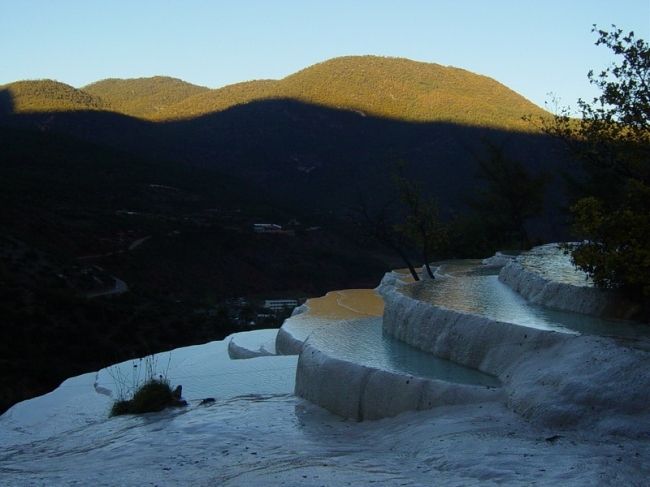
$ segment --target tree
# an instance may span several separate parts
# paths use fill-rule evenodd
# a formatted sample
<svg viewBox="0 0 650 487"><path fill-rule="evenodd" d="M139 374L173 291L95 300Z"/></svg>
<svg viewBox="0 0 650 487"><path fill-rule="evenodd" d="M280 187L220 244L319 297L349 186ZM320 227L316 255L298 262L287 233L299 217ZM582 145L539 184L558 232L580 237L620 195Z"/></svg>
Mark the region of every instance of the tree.
<svg viewBox="0 0 650 487"><path fill-rule="evenodd" d="M426 197L420 185L408 178L405 174L406 162L397 162L394 180L399 199L390 199L382 205L371 205L362 199L354 210L355 220L365 234L375 239L382 245L398 254L408 268L414 280L419 282L420 278L410 257L414 248L420 253L426 272L431 279L435 279L430 263L433 257L437 257L447 245L447 227L440 221L436 203L432 198Z"/></svg>
<svg viewBox="0 0 650 487"><path fill-rule="evenodd" d="M475 210L483 216L485 222L491 229L495 239L501 244L510 245L525 249L530 248L530 240L526 227L527 220L539 214L543 209L544 195L548 180L547 175L543 173L535 176L530 173L521 162L505 155L503 148L485 140L487 152L487 157L477 157L479 170L478 177L485 182L485 186L477 191L470 203Z"/></svg>
<svg viewBox="0 0 650 487"><path fill-rule="evenodd" d="M572 247L572 257L575 265L587 272L598 286L620 289L644 303L646 314L650 310L650 194L650 48L644 40L635 38L634 32L626 34L612 25L612 31L598 30L594 24L592 31L599 35L595 45L605 45L622 60L597 74L590 70L588 80L601 91L601 95L593 99L591 104L579 99L578 104L582 116L580 120L570 119L567 109L542 127L547 133L560 137L575 156L582 162L586 178L582 187L583 194L571 208L575 230L579 236L588 240Z"/></svg>
<svg viewBox="0 0 650 487"><path fill-rule="evenodd" d="M435 278L430 266L431 259L447 245L447 229L440 221L437 203L431 198L424 197L422 188L415 182L407 178L404 174L404 164L400 163L398 167L398 173L396 177L396 183L402 203L405 205L406 215L403 223L398 226L399 231L413 242L420 251L427 274L431 279Z"/></svg>
<svg viewBox="0 0 650 487"><path fill-rule="evenodd" d="M354 212L359 218L355 219L360 227L363 233L373 238L382 245L398 254L409 270L411 275L415 281L420 280L413 264L406 250L406 239L404 234L398 231L390 215L392 204L391 202L385 204L380 207L372 209L367 202L362 200Z"/></svg>

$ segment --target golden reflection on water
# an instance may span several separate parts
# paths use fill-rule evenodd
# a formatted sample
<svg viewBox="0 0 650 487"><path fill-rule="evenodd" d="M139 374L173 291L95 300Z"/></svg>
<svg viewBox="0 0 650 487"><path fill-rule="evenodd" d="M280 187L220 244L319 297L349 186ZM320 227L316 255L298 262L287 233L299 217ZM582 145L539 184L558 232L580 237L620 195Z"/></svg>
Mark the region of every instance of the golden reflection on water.
<svg viewBox="0 0 650 487"><path fill-rule="evenodd" d="M304 317L311 317L343 319L357 318L367 316L383 316L384 304L383 299L373 289L351 289L331 292L322 297L309 299L306 303L309 309Z"/></svg>

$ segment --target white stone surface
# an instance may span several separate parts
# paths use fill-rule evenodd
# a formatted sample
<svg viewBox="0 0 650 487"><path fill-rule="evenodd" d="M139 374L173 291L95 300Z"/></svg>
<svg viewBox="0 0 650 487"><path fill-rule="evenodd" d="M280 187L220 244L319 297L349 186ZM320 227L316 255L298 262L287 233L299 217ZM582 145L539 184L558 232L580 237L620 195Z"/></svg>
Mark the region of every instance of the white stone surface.
<svg viewBox="0 0 650 487"><path fill-rule="evenodd" d="M360 421L377 419L394 416L406 411L424 410L444 405L478 403L505 399L501 388L492 388L447 382L388 371L370 367L332 357L326 353L306 343L301 352L296 373L296 394L340 416Z"/></svg>
<svg viewBox="0 0 650 487"><path fill-rule="evenodd" d="M228 343L228 352L231 359L246 359L263 356L271 356L276 355L276 350L275 345L278 329L262 329L232 334Z"/></svg>
<svg viewBox="0 0 650 487"><path fill-rule="evenodd" d="M275 346L277 354L288 355L297 355L301 352L304 341L307 337L296 336L294 331L288 329L288 327L283 324L276 336ZM305 303L293 309L291 317L294 317L309 311L308 303Z"/></svg>
<svg viewBox="0 0 650 487"><path fill-rule="evenodd" d="M576 286L547 279L538 274L525 269L522 265L515 261L510 261L504 266L499 275L499 279L532 303L538 304L550 308L586 314L594 316L627 319L634 315L636 308L620 296L608 291L588 286Z"/></svg>
<svg viewBox="0 0 650 487"><path fill-rule="evenodd" d="M650 476L650 443L646 441L601 436L588 431L574 432L545 429L529 424L497 403L442 407L427 411L404 413L396 417L364 422L345 421L291 395L253 395L220 400L209 406L195 406L137 417L106 418L43 440L27 440L21 443L3 440L0 446L0 483L6 487L75 485L104 487L179 486L267 487L284 486L406 486L413 487L450 486L642 486Z"/></svg>
<svg viewBox="0 0 650 487"><path fill-rule="evenodd" d="M642 347L636 347L634 341L622 342L603 337L579 336L529 328L491 320L478 316L445 309L408 297L398 289L401 285L392 285L385 282L380 287L385 303L384 330L399 339L439 356L498 376L503 383L509 407L531 421L554 428L594 428L606 432L638 437L650 437L650 353Z"/></svg>
<svg viewBox="0 0 650 487"><path fill-rule="evenodd" d="M0 417L0 439L2 444L10 444L40 440L59 435L67 431L75 430L104 419L108 414L112 402L110 398L96 391L94 387L97 373L92 372L65 380L58 388L49 393L14 405Z"/></svg>
<svg viewBox="0 0 650 487"><path fill-rule="evenodd" d="M247 394L291 394L295 386L295 369L298 357L261 357L248 360L229 360L226 340L186 347L154 355L152 359L126 361L96 372L86 374L66 380L55 390L48 394L16 404L0 417L0 438L10 442L28 441L55 436L82 426L105 420L114 399L128 394L146 377L148 364L152 364L156 375L161 374L169 379L172 386L183 385L183 399L196 402L209 397L221 400Z"/></svg>
<svg viewBox="0 0 650 487"><path fill-rule="evenodd" d="M415 376L390 369L387 363L385 369L361 363L361 351L355 352L350 359L343 359L324 350L321 346L331 347L326 334L329 329L338 330L334 322L346 323L349 331L359 328L358 334L362 334L361 328L366 327L367 318L381 312L382 307L377 308L377 295L370 291L363 293L348 291L337 291L320 298L307 301L299 314L286 321L278 334L276 347L284 353L291 352L300 353L296 375L296 394L342 417L358 420L375 419L393 416L405 411L428 409L443 405L482 402L493 400L503 400L502 390L489 387L448 382ZM309 325L310 320L327 321L316 338L310 334L316 329ZM375 296L375 300L367 299L369 294ZM335 343L338 337L331 337L331 341Z"/></svg>
<svg viewBox="0 0 650 487"><path fill-rule="evenodd" d="M278 354L287 355L296 355L300 354L304 343L305 337L300 337L296 336L294 331L283 326L278 332L275 343L276 349Z"/></svg>
<svg viewBox="0 0 650 487"><path fill-rule="evenodd" d="M179 384L183 385L183 397L188 400L198 400L208 397L226 398L248 393L271 394L292 392L294 387L294 377L297 358L288 356L273 356L259 357L248 360L231 360L228 355L227 348L229 337L224 340L205 344L182 348L154 355L159 373L163 373L174 386ZM97 385L111 391L113 395L119 394L120 382L131 382L130 375L134 361L127 361L99 371L97 379Z"/></svg>
<svg viewBox="0 0 650 487"><path fill-rule="evenodd" d="M526 421L499 401L447 406L366 422L346 421L286 392L292 388L296 357L267 357L233 361L228 358L227 341L175 350L169 371L174 380L183 384L189 407L144 415L107 418L110 398L95 391L115 388L104 375L97 385L95 372L67 380L53 393L21 403L0 417L0 484L7 487L80 485L105 486L273 486L372 485L426 487L433 485L468 486L523 485L592 487L596 485L643 486L650 477L650 438L633 436L648 422L643 413L647 382L633 382L648 370L643 353L637 350L617 350L625 358L619 376L610 374L611 346L608 340L589 338L576 347L573 340L531 353L550 354L520 363L512 382L525 385L510 391L524 416L534 418L536 405L545 404L564 415L564 404L593 399L589 382L609 382L610 390L600 389L601 401L611 404L632 397L637 411L628 408L600 418L600 424L593 428L550 428ZM402 385L382 386L390 381L403 379L377 374L368 377L362 404L381 404L398 409L402 397L386 397L386 391ZM207 395L217 398L214 403L201 406L198 399ZM405 387L402 393L417 395L421 386ZM634 431L625 431L635 420L639 427ZM133 363L117 364L127 372ZM627 436L610 435L604 431L619 431ZM539 379L547 383L547 389L540 389ZM578 370L575 379L571 379L571 368ZM275 393L259 393L269 389L269 381ZM629 373L631 380L620 386Z"/></svg>
<svg viewBox="0 0 650 487"><path fill-rule="evenodd" d="M515 258L515 256L501 253L503 252L498 251L492 256L488 258L483 259L482 262L485 265L493 267L501 267L507 264Z"/></svg>
<svg viewBox="0 0 650 487"><path fill-rule="evenodd" d="M485 317L443 308L407 296L399 290L403 283L394 285L389 282L383 282L378 289L385 302L383 326L385 332L398 339L436 356L498 376L517 359L539 348L544 348L568 339L569 335L496 321Z"/></svg>

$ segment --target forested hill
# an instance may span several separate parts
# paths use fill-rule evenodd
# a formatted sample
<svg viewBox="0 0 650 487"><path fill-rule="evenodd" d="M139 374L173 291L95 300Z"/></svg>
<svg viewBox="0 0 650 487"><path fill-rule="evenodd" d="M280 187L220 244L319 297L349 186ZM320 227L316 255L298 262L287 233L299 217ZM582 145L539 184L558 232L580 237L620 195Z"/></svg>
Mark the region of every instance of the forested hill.
<svg viewBox="0 0 650 487"><path fill-rule="evenodd" d="M154 118L165 114L168 108L180 102L185 99L204 92L210 92L208 88L191 84L179 79L162 76L154 76L156 77L131 79L126 80L111 78L96 82L84 87L84 91L98 97L108 103L112 109L121 113L143 118Z"/></svg>
<svg viewBox="0 0 650 487"><path fill-rule="evenodd" d="M531 126L521 118L526 115L542 115L547 113L523 97L495 80L462 69L402 59L371 56L347 56L333 59L311 66L281 80L258 80L239 83L216 89L209 89L167 77L142 78L125 80L110 79L97 82L78 90L63 84L50 81L16 82L2 87L11 94L15 112L91 109L105 109L132 116L154 120L191 118L225 110L236 105L268 99L291 99L330 108L352 110L364 115L407 121L424 122L445 122L512 130L531 131Z"/></svg>
<svg viewBox="0 0 650 487"><path fill-rule="evenodd" d="M10 94L9 107L3 106L1 111L28 112L70 111L81 110L107 110L111 107L100 98L84 91L54 80L45 79L38 80L17 81L0 87L0 91L6 91Z"/></svg>

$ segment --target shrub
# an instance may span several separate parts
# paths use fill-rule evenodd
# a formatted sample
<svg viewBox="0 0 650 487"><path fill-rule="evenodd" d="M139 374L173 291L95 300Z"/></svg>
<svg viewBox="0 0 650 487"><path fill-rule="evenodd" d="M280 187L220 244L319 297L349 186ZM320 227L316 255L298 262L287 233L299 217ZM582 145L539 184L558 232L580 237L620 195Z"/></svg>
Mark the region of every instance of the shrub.
<svg viewBox="0 0 650 487"><path fill-rule="evenodd" d="M114 402L111 408L110 416L116 416L130 414L130 410L131 402L130 400L118 400Z"/></svg>
<svg viewBox="0 0 650 487"><path fill-rule="evenodd" d="M114 403L111 409L111 416L115 416L129 414L138 414L161 411L167 407L183 405L186 404L176 396L170 386L168 381L160 379L150 379L138 388L131 399L119 400Z"/></svg>

